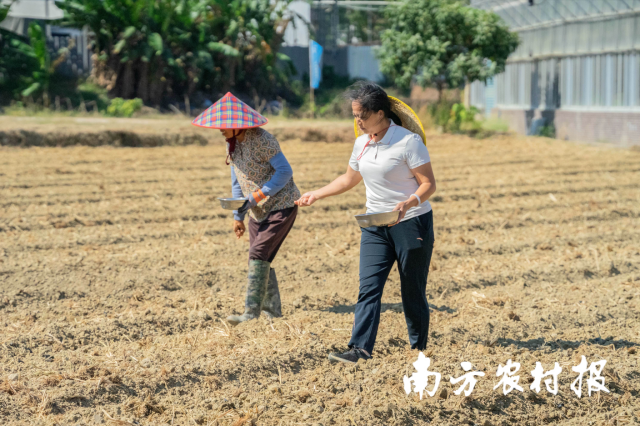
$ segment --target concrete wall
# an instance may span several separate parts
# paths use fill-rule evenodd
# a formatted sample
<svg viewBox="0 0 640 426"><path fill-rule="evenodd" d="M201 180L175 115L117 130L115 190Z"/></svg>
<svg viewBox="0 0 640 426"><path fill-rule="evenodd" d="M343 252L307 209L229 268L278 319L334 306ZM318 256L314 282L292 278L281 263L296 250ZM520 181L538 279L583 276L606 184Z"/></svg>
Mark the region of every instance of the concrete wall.
<svg viewBox="0 0 640 426"><path fill-rule="evenodd" d="M517 109L497 109L492 110L491 115L509 123L509 128L514 131L520 134L527 134L533 114L531 110Z"/></svg>
<svg viewBox="0 0 640 426"><path fill-rule="evenodd" d="M324 69L325 66L332 67L336 75L343 76L349 76L349 62L348 47L339 47L334 49L326 49L323 53L322 64Z"/></svg>
<svg viewBox="0 0 640 426"><path fill-rule="evenodd" d="M278 51L290 57L297 72L294 78L300 80L306 74L308 80L309 70L309 51L308 47L290 46L284 46ZM322 67L326 66L333 67L336 74L341 76L345 76L349 75L348 60L348 54L346 46L345 48L330 49L324 50L322 58Z"/></svg>
<svg viewBox="0 0 640 426"><path fill-rule="evenodd" d="M640 112L604 111L599 112L587 111L557 110L555 116L556 134L558 138L568 140L600 142L610 142L618 146L628 146L640 144Z"/></svg>
<svg viewBox="0 0 640 426"><path fill-rule="evenodd" d="M305 74L309 75L309 51L308 47L292 46L282 46L279 51L279 52L284 54L290 57L297 72L293 79L300 80Z"/></svg>
<svg viewBox="0 0 640 426"><path fill-rule="evenodd" d="M521 134L536 134L539 127L553 123L556 130L556 138L564 140L586 142L607 142L619 147L631 146L640 144L640 111L605 111L555 110L537 110L499 107L492 110L491 115L507 122L511 130Z"/></svg>
<svg viewBox="0 0 640 426"><path fill-rule="evenodd" d="M348 73L351 78L361 78L375 82L381 82L384 80L384 76L380 71L379 62L376 56L376 51L379 46L363 45L351 45L347 47L348 61Z"/></svg>
<svg viewBox="0 0 640 426"><path fill-rule="evenodd" d="M325 49L323 53L322 62L322 66L333 67L335 73L340 76L348 76L353 79L359 78L379 82L384 78L379 68L379 62L375 56L375 46L349 46L332 49ZM280 52L290 57L297 71L296 79L301 79L305 74L309 74L309 52L308 47L292 46L282 46Z"/></svg>

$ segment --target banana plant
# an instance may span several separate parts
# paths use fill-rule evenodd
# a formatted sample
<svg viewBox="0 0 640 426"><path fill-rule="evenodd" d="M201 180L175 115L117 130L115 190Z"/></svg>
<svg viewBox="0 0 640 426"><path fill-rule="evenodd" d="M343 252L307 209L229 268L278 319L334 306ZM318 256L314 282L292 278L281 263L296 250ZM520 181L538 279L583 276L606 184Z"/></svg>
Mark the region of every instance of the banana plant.
<svg viewBox="0 0 640 426"><path fill-rule="evenodd" d="M27 38L0 28L0 90L15 96L20 96L22 92L33 84L33 73L39 71L39 64L34 49ZM7 17L11 4L4 6L0 6L0 23Z"/></svg>
<svg viewBox="0 0 640 426"><path fill-rule="evenodd" d="M8 14L11 4L6 5L0 4L0 22L4 21L5 20Z"/></svg>
<svg viewBox="0 0 640 426"><path fill-rule="evenodd" d="M217 94L233 87L239 88L248 93L255 91L261 95L274 92L282 81L275 64L284 29L282 23L284 7L290 0L275 2L268 0L62 0L57 4L65 12L64 25L75 27L89 26L94 34L94 49L100 63L98 68L106 74L116 76L111 91L113 95L124 98L140 97L148 104L160 104L167 98L180 98L196 91Z"/></svg>
<svg viewBox="0 0 640 426"><path fill-rule="evenodd" d="M49 87L50 77L53 72L50 55L46 43L46 36L41 26L34 22L32 22L29 27L28 31L31 48L30 56L37 61L38 67L32 71L31 84L21 92L22 97L28 97L37 92L42 92L43 102L45 107L49 107Z"/></svg>

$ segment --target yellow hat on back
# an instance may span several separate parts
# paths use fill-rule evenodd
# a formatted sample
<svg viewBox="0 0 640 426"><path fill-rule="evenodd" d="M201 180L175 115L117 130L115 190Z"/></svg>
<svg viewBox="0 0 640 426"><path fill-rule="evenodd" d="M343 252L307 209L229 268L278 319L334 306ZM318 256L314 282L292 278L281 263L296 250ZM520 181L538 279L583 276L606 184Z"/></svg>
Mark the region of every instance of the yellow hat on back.
<svg viewBox="0 0 640 426"><path fill-rule="evenodd" d="M391 96L388 96L391 106L391 110L400 118L401 122L396 124L400 125L406 129L420 136L425 144L426 146L426 137L424 129L416 113L406 104L398 99ZM358 128L356 120L354 120L354 130L356 137L363 135L362 131Z"/></svg>

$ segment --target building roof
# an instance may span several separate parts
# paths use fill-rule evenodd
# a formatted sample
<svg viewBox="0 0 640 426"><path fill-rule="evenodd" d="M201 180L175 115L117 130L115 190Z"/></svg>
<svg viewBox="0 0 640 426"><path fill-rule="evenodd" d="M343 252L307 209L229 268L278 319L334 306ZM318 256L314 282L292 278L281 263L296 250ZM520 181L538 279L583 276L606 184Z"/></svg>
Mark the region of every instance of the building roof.
<svg viewBox="0 0 640 426"><path fill-rule="evenodd" d="M548 26L560 25L565 23L608 19L617 18L627 15L640 13L640 3L635 0L471 0L471 6L492 11L500 15L513 30L522 31Z"/></svg>
<svg viewBox="0 0 640 426"><path fill-rule="evenodd" d="M8 16L14 18L24 18L44 20L55 20L63 18L63 11L57 7L54 0L18 0L14 2L9 11ZM10 4L10 1L3 0L2 4Z"/></svg>

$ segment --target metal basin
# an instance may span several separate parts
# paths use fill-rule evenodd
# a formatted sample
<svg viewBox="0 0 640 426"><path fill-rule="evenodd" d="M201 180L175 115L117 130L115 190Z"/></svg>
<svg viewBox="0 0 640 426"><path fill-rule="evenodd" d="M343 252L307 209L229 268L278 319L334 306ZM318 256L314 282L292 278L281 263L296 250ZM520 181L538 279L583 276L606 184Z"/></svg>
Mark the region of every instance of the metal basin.
<svg viewBox="0 0 640 426"><path fill-rule="evenodd" d="M391 211L393 212L372 213L357 215L355 217L360 227L365 228L375 226L387 226L395 223L398 219L400 211Z"/></svg>
<svg viewBox="0 0 640 426"><path fill-rule="evenodd" d="M230 210L237 210L241 207L242 207L244 203L247 200L244 198L217 198L220 202L223 209Z"/></svg>

